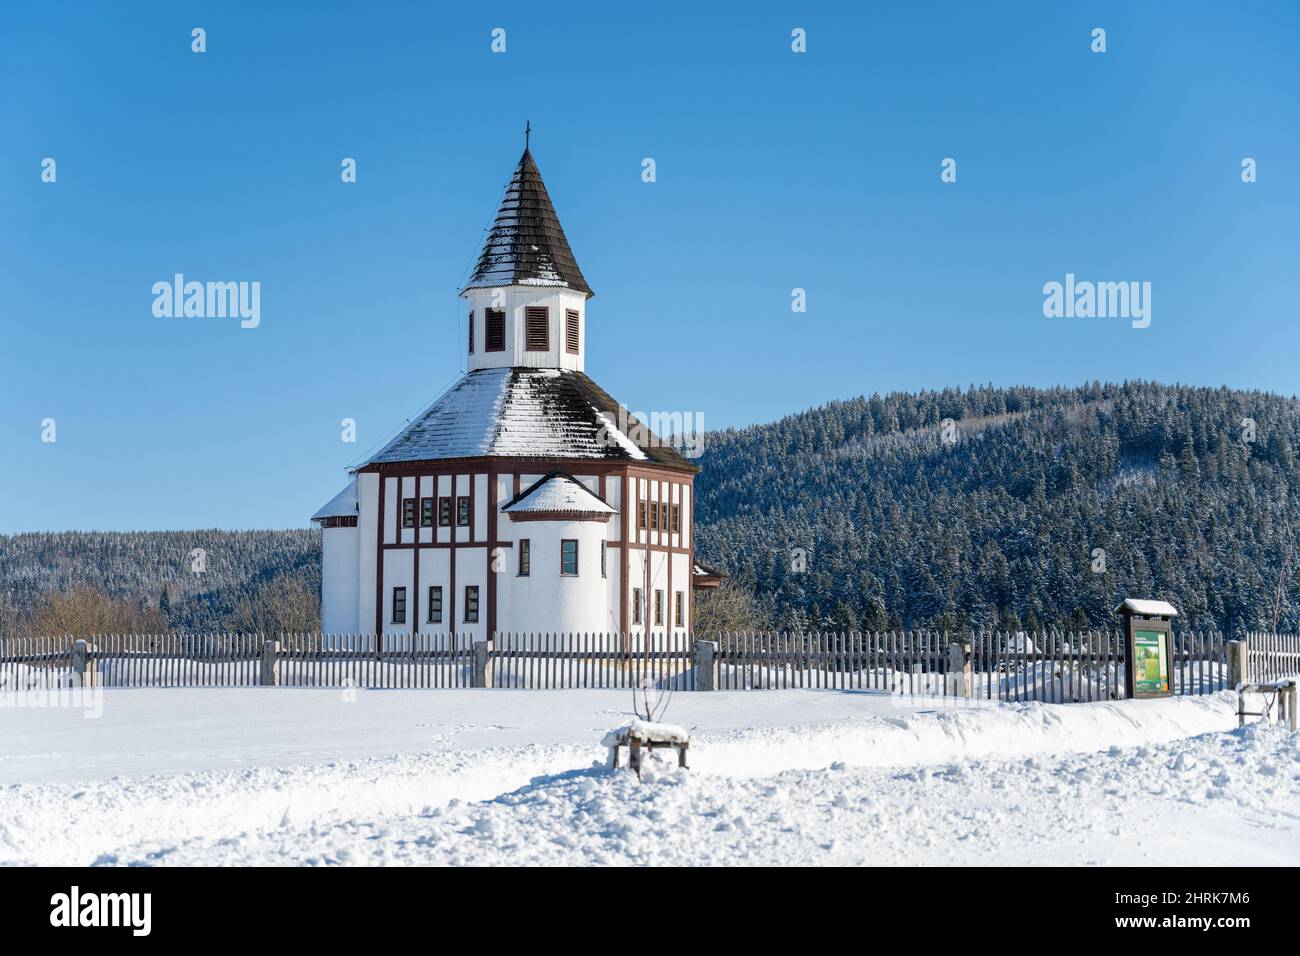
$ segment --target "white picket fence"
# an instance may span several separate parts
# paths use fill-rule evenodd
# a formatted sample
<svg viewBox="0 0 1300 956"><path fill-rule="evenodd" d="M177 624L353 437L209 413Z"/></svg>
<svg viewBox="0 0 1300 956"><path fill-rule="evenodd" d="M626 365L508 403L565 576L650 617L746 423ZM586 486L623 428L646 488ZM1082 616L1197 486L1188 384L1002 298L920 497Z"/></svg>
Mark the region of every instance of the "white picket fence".
<svg viewBox="0 0 1300 956"><path fill-rule="evenodd" d="M39 683L64 686L78 682L105 687L231 687L264 685L306 687L563 689L655 686L684 690L827 689L1004 701L1072 702L1123 698L1125 665L1122 636L1108 632L1017 634L982 632L960 634L917 632L782 634L498 634L493 641L475 643L455 634L393 636L297 634L95 635L79 643L69 636L0 640L0 692ZM1180 694L1204 694L1228 688L1227 641L1222 635L1177 633L1171 667L1174 690ZM1248 638L1250 680L1268 680L1300 674L1300 640L1295 635L1251 634Z"/></svg>

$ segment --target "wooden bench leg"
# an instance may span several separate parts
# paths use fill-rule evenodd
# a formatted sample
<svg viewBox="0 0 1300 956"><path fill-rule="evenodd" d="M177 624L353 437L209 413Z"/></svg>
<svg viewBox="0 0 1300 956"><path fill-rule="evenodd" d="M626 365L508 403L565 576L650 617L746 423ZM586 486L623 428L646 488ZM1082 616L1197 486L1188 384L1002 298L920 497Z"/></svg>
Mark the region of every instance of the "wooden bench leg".
<svg viewBox="0 0 1300 956"><path fill-rule="evenodd" d="M641 775L641 762L640 743L636 739L629 742L629 766L637 775L639 779Z"/></svg>
<svg viewBox="0 0 1300 956"><path fill-rule="evenodd" d="M687 769L687 747L684 745L678 746L679 768Z"/></svg>

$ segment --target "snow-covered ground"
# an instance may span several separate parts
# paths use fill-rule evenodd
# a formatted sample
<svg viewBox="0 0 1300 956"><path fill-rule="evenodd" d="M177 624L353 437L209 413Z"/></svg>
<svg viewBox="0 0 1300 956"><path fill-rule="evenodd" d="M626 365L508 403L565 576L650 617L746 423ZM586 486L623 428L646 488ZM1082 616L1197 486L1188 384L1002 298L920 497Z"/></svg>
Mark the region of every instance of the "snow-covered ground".
<svg viewBox="0 0 1300 956"><path fill-rule="evenodd" d="M752 864L1291 863L1300 849L1300 738L1266 726L1237 731L1234 695L1068 705L1010 704L958 708L864 692L810 691L680 693L665 716L693 733L688 772L661 755L642 777L605 771L601 736L631 715L629 691L359 691L250 689L104 690L102 717L86 720L78 709L0 708L0 863L216 864L377 863L486 864Z"/></svg>

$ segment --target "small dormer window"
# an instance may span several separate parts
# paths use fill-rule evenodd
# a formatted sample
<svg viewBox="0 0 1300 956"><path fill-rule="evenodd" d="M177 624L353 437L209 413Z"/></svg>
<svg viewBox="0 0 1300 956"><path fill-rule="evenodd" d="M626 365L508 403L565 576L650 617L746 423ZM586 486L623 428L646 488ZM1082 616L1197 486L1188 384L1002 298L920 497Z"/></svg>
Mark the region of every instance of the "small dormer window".
<svg viewBox="0 0 1300 956"><path fill-rule="evenodd" d="M549 310L545 307L531 307L526 307L526 339L525 346L527 351L549 351Z"/></svg>
<svg viewBox="0 0 1300 956"><path fill-rule="evenodd" d="M578 355L580 338L579 331L579 314L577 310L570 309L566 311L566 324L565 333L566 351L570 354Z"/></svg>
<svg viewBox="0 0 1300 956"><path fill-rule="evenodd" d="M505 315L504 311L489 309L485 311L485 334L484 351L489 352L499 352L505 350Z"/></svg>

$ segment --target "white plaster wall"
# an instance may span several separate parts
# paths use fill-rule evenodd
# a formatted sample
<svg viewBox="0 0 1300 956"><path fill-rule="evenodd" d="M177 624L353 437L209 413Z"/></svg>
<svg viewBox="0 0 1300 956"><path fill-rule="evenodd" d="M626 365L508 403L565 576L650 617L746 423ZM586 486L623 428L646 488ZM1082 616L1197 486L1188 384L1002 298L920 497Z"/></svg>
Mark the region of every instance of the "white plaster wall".
<svg viewBox="0 0 1300 956"><path fill-rule="evenodd" d="M467 370L503 367L565 368L582 371L584 367L586 326L586 294L568 290L531 287L505 287L498 289L469 289L464 296L474 313L474 336L475 352L467 357ZM530 306L542 306L549 309L549 350L545 352L530 352L525 349L525 309ZM505 336L505 351L484 352L486 309L503 309L506 313ZM564 347L564 331L565 313L569 308L579 312L579 350L577 355L569 354Z"/></svg>
<svg viewBox="0 0 1300 956"><path fill-rule="evenodd" d="M676 633L688 632L691 628L691 583L689 554L672 554L671 558L672 562L672 589L673 594L680 591L683 595L683 617L681 626L676 625L675 613L671 615L669 630ZM674 611L676 605L670 602L670 612ZM675 603L675 596L671 599Z"/></svg>
<svg viewBox="0 0 1300 956"><path fill-rule="evenodd" d="M424 634L438 634L449 633L451 629L449 580L449 549L436 549L431 548L420 550L420 612L418 624L419 631ZM429 600L429 588L436 585L442 587L442 621L434 623L428 622Z"/></svg>
<svg viewBox="0 0 1300 956"><path fill-rule="evenodd" d="M517 560L510 563L509 572L498 576L498 590L509 598L498 603L498 630L502 632L534 632L587 633L604 632L616 627L616 620L611 623L611 610L617 603L610 600L610 579L600 574L600 545L606 534L604 522L582 521L540 521L510 522L506 516L503 521L515 525L510 531L515 541L527 537L531 542L531 570L527 577L517 575ZM562 539L578 540L578 576L565 576L560 573Z"/></svg>
<svg viewBox="0 0 1300 956"><path fill-rule="evenodd" d="M358 622L359 570L360 526L325 528L322 532L322 568L321 629L324 634L342 634L355 633Z"/></svg>
<svg viewBox="0 0 1300 956"><path fill-rule="evenodd" d="M385 551L383 555L384 566L382 604L381 610L382 632L388 634L409 633L412 629L413 585L413 551L409 549L394 549ZM393 592L395 587L407 587L407 618L405 623L395 623L392 619Z"/></svg>
<svg viewBox="0 0 1300 956"><path fill-rule="evenodd" d="M488 476L484 474L477 474L473 476L474 487L473 492L474 498L472 510L473 514L473 540L483 542L487 540Z"/></svg>
<svg viewBox="0 0 1300 956"><path fill-rule="evenodd" d="M357 614L350 625L343 629L346 633L369 634L374 632L374 620L376 569L376 555L379 531L377 521L379 477L371 472L358 475L358 552Z"/></svg>
<svg viewBox="0 0 1300 956"><path fill-rule="evenodd" d="M455 553L456 568L455 627L460 642L485 640L487 636L487 566L484 547L457 549ZM472 585L479 586L479 619L477 623L466 623L465 618L465 588Z"/></svg>

